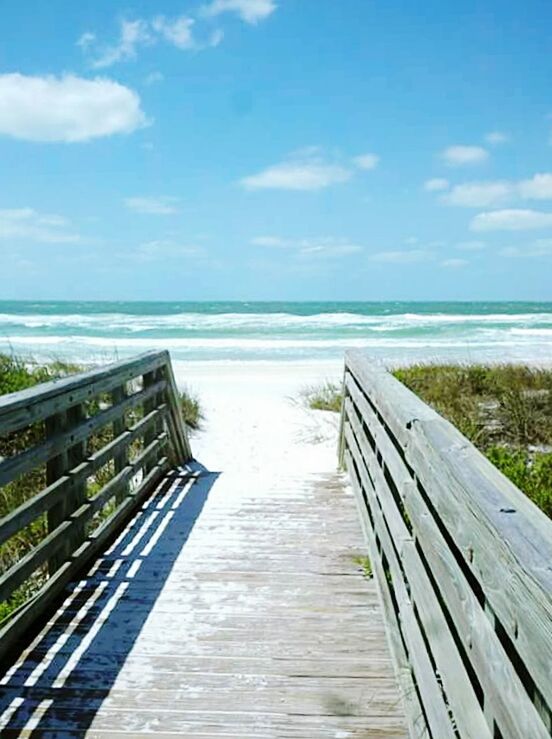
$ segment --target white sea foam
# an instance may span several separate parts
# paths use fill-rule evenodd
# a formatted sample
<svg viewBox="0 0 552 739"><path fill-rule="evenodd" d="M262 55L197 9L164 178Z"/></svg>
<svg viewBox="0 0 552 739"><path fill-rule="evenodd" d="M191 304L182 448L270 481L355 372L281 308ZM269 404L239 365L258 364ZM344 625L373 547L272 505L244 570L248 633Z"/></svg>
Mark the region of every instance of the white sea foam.
<svg viewBox="0 0 552 739"><path fill-rule="evenodd" d="M31 329L79 328L92 331L99 328L114 331L127 331L134 332L177 329L188 331L213 330L270 330L303 327L307 330L340 328L369 327L376 331L389 331L414 327L445 325L480 324L531 325L552 323L552 315L548 313L490 314L424 314L412 313L367 315L345 312L341 313L324 313L306 316L287 313L226 313L220 314L186 313L158 315L136 315L120 313L74 314L0 314L0 328L10 326L20 326Z"/></svg>

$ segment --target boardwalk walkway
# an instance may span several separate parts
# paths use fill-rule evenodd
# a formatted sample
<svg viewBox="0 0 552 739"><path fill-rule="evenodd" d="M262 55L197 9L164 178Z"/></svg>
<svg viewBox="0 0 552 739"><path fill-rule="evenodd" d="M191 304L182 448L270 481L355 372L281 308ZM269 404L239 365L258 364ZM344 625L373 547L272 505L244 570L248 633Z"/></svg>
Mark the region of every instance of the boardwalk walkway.
<svg viewBox="0 0 552 739"><path fill-rule="evenodd" d="M288 473L264 479L258 475L241 479L229 472L218 475L195 466L165 481L119 538L75 588L68 588L64 604L2 681L1 737L108 737L141 735L258 739L267 737L330 738L405 737L402 708L388 650L375 585L364 577L355 559L365 551L352 495L339 474L305 474L297 478Z"/></svg>

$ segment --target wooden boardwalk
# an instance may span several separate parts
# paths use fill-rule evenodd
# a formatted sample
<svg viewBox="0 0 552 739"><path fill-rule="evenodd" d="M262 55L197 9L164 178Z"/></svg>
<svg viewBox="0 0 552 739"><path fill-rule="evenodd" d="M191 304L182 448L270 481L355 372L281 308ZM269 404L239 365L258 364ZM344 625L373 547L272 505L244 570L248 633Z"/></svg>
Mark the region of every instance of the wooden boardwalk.
<svg viewBox="0 0 552 739"><path fill-rule="evenodd" d="M233 479L232 473L214 474L193 466L166 480L83 580L68 587L66 601L1 682L1 737L108 737L141 735L259 739L267 737L330 738L405 737L403 710L387 644L374 580L366 580L356 560L365 550L353 497L341 476L328 474L295 477Z"/></svg>

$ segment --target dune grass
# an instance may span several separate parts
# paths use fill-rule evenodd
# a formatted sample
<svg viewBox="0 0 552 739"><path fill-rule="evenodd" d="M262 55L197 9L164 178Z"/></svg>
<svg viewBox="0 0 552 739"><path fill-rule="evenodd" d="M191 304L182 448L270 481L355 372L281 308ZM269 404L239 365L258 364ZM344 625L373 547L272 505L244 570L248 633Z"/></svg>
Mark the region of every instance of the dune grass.
<svg viewBox="0 0 552 739"><path fill-rule="evenodd" d="M327 381L319 385L308 386L302 389L300 393L301 402L308 407L315 410L321 410L333 412L340 412L342 401L342 390L340 386L332 382Z"/></svg>
<svg viewBox="0 0 552 739"><path fill-rule="evenodd" d="M451 422L468 438L516 485L552 519L552 370L535 368L517 364L485 365L418 364L395 369L392 374L439 413ZM341 388L326 382L323 386L309 388L303 394L303 400L310 408L339 411L341 406Z"/></svg>

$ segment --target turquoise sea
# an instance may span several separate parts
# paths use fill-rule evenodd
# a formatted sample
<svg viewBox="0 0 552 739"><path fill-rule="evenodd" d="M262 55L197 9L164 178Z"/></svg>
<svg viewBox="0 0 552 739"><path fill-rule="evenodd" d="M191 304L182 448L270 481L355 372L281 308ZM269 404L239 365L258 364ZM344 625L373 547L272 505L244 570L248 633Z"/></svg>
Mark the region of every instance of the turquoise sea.
<svg viewBox="0 0 552 739"><path fill-rule="evenodd" d="M500 361L515 360L551 364L552 360L552 302L451 303L441 302L307 302L12 302L0 301L0 351L38 359L65 358L77 361L108 361L152 349L168 349L175 360L199 361L276 360L339 360L347 348L361 348L373 356L391 362L430 360Z"/></svg>

